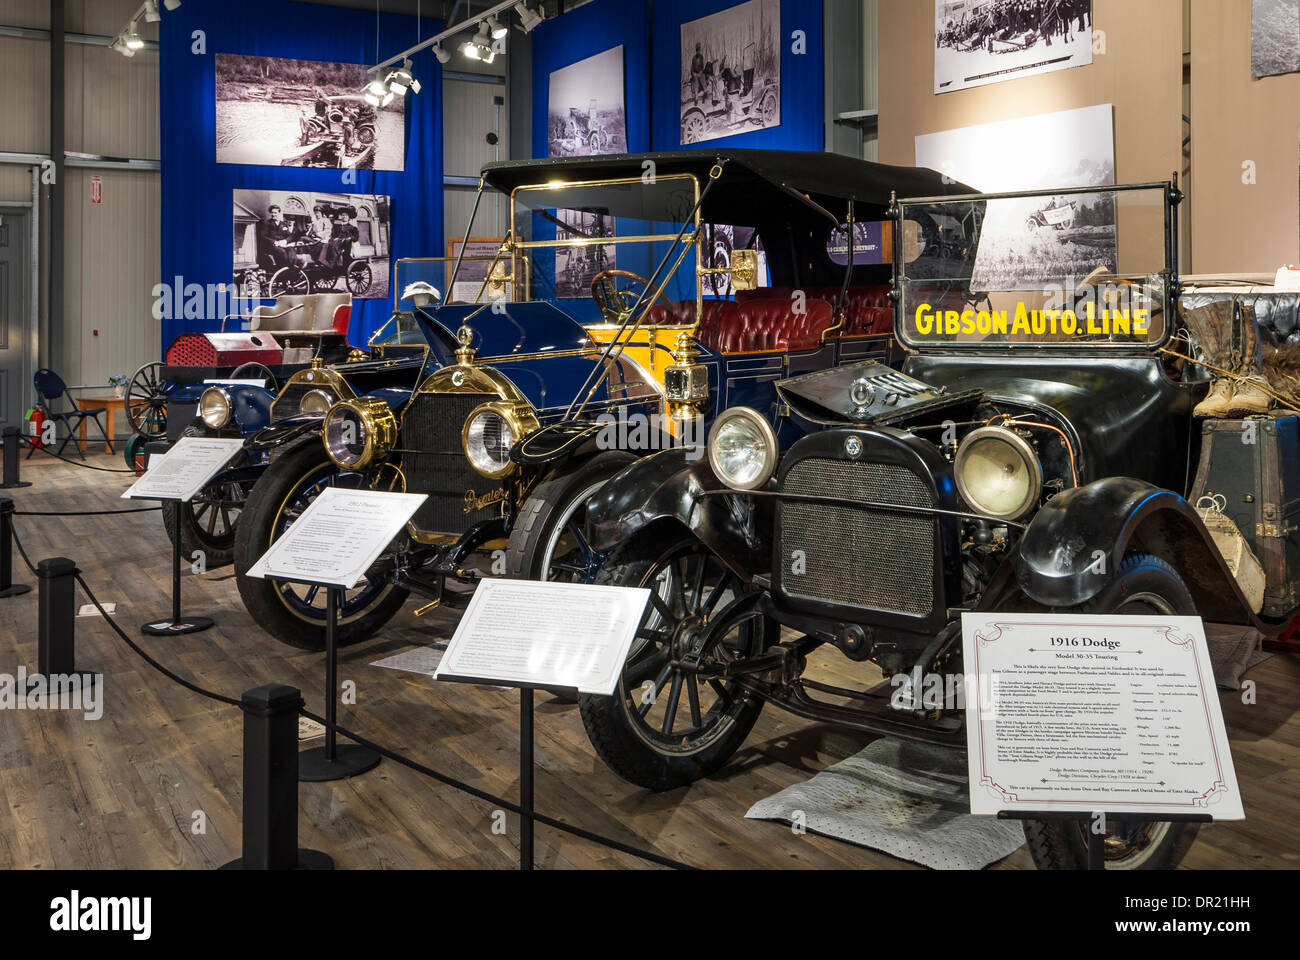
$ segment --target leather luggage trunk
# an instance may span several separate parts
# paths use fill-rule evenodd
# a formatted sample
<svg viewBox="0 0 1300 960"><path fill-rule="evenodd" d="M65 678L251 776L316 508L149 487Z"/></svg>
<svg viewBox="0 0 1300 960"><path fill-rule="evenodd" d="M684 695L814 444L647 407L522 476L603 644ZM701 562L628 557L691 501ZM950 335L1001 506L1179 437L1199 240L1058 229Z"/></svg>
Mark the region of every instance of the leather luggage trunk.
<svg viewBox="0 0 1300 960"><path fill-rule="evenodd" d="M1263 568L1266 580L1262 616L1276 618L1290 616L1297 607L1296 583L1300 575L1300 420L1292 411L1276 411L1267 418L1243 420L1203 420L1200 462L1189 500L1194 506L1202 496L1218 494L1226 498L1225 514L1233 520Z"/></svg>

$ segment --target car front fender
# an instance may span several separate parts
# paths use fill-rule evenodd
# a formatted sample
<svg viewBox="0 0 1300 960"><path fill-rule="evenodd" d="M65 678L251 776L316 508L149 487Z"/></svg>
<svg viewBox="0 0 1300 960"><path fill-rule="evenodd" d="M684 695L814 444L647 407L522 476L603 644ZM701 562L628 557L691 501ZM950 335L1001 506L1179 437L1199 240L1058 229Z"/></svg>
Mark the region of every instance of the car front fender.
<svg viewBox="0 0 1300 960"><path fill-rule="evenodd" d="M756 572L766 571L770 561L770 547L747 531L767 531L772 525L760 516L752 523L745 522L752 502L730 492L713 473L707 461L688 448L672 448L638 460L611 479L588 505L588 533L594 548L606 551L660 521L676 521L703 543L748 586Z"/></svg>
<svg viewBox="0 0 1300 960"><path fill-rule="evenodd" d="M319 436L322 422L318 417L311 419L294 419L270 426L258 431L246 441L245 448L251 453L261 453L275 450L310 436Z"/></svg>
<svg viewBox="0 0 1300 960"><path fill-rule="evenodd" d="M1172 565L1185 582L1202 617L1213 622L1258 624L1243 594L1192 506L1180 495L1134 478L1106 478L1059 494L1038 511L1023 535L1016 556L1016 581L1027 596L1049 608L1075 607L1095 597L1111 580L1128 553L1137 551L1161 557Z"/></svg>

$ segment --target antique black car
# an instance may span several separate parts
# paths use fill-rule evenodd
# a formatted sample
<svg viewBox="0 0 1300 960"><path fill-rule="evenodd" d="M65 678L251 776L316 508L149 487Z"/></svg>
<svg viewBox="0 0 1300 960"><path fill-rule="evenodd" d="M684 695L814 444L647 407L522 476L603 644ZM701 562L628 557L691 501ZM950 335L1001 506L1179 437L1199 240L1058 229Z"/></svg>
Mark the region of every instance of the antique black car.
<svg viewBox="0 0 1300 960"><path fill-rule="evenodd" d="M376 128L376 109L360 95L327 96L318 92L311 113L304 113L300 120L300 135L298 148L281 159L281 165L365 169L373 169L375 160Z"/></svg>
<svg viewBox="0 0 1300 960"><path fill-rule="evenodd" d="M1204 371L1171 355L1166 346L1178 331L1177 188L1172 182L1103 189L1119 209L1107 249L1059 247L1059 261L1023 264L1035 279L1014 290L981 278L1008 275L1004 256L1034 195L907 200L896 205L896 224L931 217L977 222L982 231L973 261L938 254L896 263L897 333L912 351L900 372L867 362L786 379L780 385L782 421L802 424L809 433L780 455L766 410L730 408L712 426L708 460L692 463L673 450L645 458L614 477L591 502L588 533L593 548L612 551L597 582L652 588L652 610L630 654L615 697L582 696L582 717L596 752L621 777L655 791L680 786L718 770L742 744L766 701L804 717L901 738L965 748L964 716L958 710L897 709L876 689L881 674L864 663L862 687L849 689L804 676L809 654L823 646L892 674L961 676L963 610L1193 615L1277 634L1295 614L1296 562L1273 564L1263 609L1257 616L1189 500L1204 449L1192 414L1208 383ZM1157 866L1172 861L1186 823L1111 821L1105 847L1109 867ZM1086 837L1075 823L1028 822L1029 846L1040 864L1086 864ZM1242 529L1260 554L1297 557L1295 528L1282 521ZM1295 413L1285 410L1258 429L1290 445L1281 462L1296 462ZM1239 504L1265 500L1253 489L1220 491ZM1267 537L1292 537L1282 552ZM1217 457L1242 458L1229 444Z"/></svg>
<svg viewBox="0 0 1300 960"><path fill-rule="evenodd" d="M888 361L893 355L887 261L831 260L827 238L845 219L883 219L892 189L940 191L952 188L934 171L888 167L831 155L722 150L494 163L483 170L483 185L508 195L511 230L479 282L466 289L457 270L446 284L451 302L414 310L438 365L421 376L414 392L382 391L336 403L325 419L320 441L280 457L252 492L236 544L236 570L246 571L326 483L347 483L429 494L407 532L343 601L340 643L356 642L372 634L415 592L432 605L463 602L466 592L444 590L448 580L473 585L480 576L475 553L500 550L494 572L522 578L592 581L604 558L583 536L586 500L609 478L645 452L673 447L700 458L708 422L727 405L760 406L785 444L799 435L801 427L777 419L776 380L868 357ZM262 625L283 642L319 648L324 637L324 597L293 586L240 577L241 596ZM750 227L747 249L734 250L726 267L707 268L708 222ZM568 289L572 258L589 264L598 250L602 267L578 289ZM724 270L736 299L704 299L704 288Z"/></svg>

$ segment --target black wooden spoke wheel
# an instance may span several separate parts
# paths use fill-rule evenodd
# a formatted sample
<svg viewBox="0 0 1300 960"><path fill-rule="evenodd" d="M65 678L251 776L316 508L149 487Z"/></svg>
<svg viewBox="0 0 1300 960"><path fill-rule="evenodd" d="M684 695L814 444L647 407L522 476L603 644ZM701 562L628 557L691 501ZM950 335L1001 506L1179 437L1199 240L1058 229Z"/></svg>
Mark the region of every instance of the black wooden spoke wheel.
<svg viewBox="0 0 1300 960"><path fill-rule="evenodd" d="M580 695L581 714L589 739L604 762L626 780L652 790L665 790L689 784L718 770L744 742L762 708L762 700L731 679L725 679L685 666L711 620L740 595L740 581L685 529L675 541L658 536L635 538L617 549L600 572L597 583L650 588L652 609L632 646L614 697ZM699 657L703 666L716 667L760 652L779 635L778 627L768 619L749 619L711 642Z"/></svg>
<svg viewBox="0 0 1300 960"><path fill-rule="evenodd" d="M125 396L125 407L128 421L135 432L149 440L158 440L166 437L167 421L167 401L171 383L163 377L164 364L156 361L141 366L133 375L128 384Z"/></svg>

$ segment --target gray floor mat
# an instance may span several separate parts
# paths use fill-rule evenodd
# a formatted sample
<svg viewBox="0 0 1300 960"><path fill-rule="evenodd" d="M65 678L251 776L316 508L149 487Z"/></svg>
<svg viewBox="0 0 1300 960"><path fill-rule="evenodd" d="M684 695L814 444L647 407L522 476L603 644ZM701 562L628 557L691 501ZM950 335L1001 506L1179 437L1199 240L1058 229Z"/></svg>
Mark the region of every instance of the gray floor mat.
<svg viewBox="0 0 1300 960"><path fill-rule="evenodd" d="M1009 855L1025 842L1021 823L970 815L965 752L882 738L855 755L800 783L756 803L746 814L746 818L794 821L799 810L809 831L886 852L894 856L937 869L979 869Z"/></svg>

